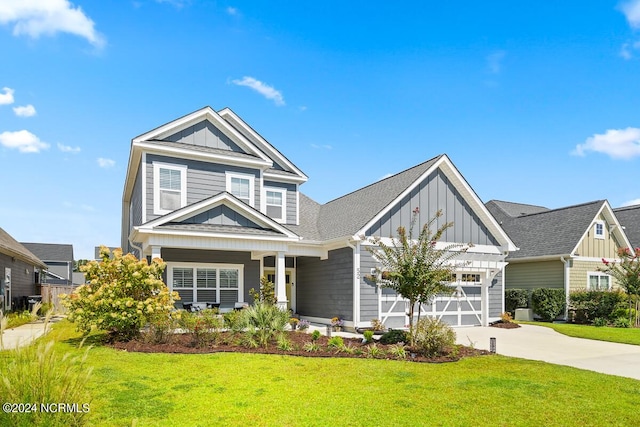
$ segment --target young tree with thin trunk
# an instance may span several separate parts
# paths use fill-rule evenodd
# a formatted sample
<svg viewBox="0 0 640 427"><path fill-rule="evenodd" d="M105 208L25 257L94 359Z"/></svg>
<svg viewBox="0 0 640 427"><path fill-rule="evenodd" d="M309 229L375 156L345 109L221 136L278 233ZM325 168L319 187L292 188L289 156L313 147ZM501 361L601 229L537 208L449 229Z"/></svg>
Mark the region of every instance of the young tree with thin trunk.
<svg viewBox="0 0 640 427"><path fill-rule="evenodd" d="M385 243L381 237L377 236L367 238L375 246L366 248L381 265L376 268L376 274L366 277L381 286L392 289L399 295L408 300L409 306L408 312L409 322L410 345L415 345L415 338L414 317L416 304L428 303L439 294L449 294L452 290L450 283L453 272L455 268L454 259L467 251L471 244L452 243L442 248L437 248L436 244L441 238L446 230L453 226L452 222L444 223L434 232L432 231L437 221L443 215L441 209L422 227L419 234L414 241L413 230L419 215L419 208L415 208L408 233L404 226L397 227L397 238L392 238L390 244Z"/></svg>
<svg viewBox="0 0 640 427"><path fill-rule="evenodd" d="M602 261L606 266L603 268L598 269L614 277L617 281L619 285L627 294L629 298L629 322L637 327L640 326L640 247L632 251L628 248L620 248L617 252L621 262L609 262L603 258ZM633 303L635 301L635 318L634 316Z"/></svg>

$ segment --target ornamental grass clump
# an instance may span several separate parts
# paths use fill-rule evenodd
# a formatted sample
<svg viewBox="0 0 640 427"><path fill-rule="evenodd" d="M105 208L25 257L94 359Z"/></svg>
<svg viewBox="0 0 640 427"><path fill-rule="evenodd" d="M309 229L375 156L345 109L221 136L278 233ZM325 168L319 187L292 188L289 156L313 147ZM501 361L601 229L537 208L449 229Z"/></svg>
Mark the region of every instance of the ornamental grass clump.
<svg viewBox="0 0 640 427"><path fill-rule="evenodd" d="M456 335L451 326L436 318L431 318L427 317L420 320L415 327L416 339L416 347L424 356L431 357L446 353L447 350L454 347L456 340Z"/></svg>
<svg viewBox="0 0 640 427"><path fill-rule="evenodd" d="M78 331L88 334L93 328L108 331L114 340L126 340L138 337L142 327L146 325L151 316L169 316L174 309L174 302L180 298L176 292L171 292L161 279L166 264L159 258L153 259L150 265L146 260L139 260L132 254L123 255L120 249L114 250L112 255L108 248L102 246L100 250L101 261L92 261L81 267L88 283L80 286L70 295L61 295L62 303L66 307L69 320L75 323Z"/></svg>
<svg viewBox="0 0 640 427"><path fill-rule="evenodd" d="M245 333L254 338L261 346L266 347L273 340L283 332L284 332L289 320L289 313L281 309L274 305L262 302L258 302L242 311L241 324L245 326Z"/></svg>

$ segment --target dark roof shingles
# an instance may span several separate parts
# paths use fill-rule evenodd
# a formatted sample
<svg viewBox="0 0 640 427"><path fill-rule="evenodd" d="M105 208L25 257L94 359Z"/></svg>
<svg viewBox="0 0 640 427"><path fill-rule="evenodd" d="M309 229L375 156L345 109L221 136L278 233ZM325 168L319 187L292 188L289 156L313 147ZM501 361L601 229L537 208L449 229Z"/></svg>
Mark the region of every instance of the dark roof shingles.
<svg viewBox="0 0 640 427"><path fill-rule="evenodd" d="M620 223L624 227L624 231L633 247L640 247L640 205L635 205L631 206L617 208L613 210Z"/></svg>

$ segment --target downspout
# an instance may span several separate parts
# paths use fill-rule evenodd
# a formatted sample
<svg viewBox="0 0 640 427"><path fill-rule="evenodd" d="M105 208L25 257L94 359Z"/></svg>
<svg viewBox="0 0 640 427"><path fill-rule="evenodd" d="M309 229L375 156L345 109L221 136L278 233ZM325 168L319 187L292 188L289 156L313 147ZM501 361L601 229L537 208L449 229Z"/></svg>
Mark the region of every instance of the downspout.
<svg viewBox="0 0 640 427"><path fill-rule="evenodd" d="M570 286L570 265L571 259L566 259L562 255L560 259L564 266L564 276L565 298L565 307L564 320L567 321L568 319L569 294Z"/></svg>
<svg viewBox="0 0 640 427"><path fill-rule="evenodd" d="M353 323L354 329L359 326L360 318L360 248L360 243L361 242L357 241L354 246L351 242L347 242L348 247L352 248L353 252Z"/></svg>
<svg viewBox="0 0 640 427"><path fill-rule="evenodd" d="M141 259L143 255L143 251L141 246L137 246L134 242L133 243L129 237L128 240L128 241L131 247L138 250L139 254L138 258Z"/></svg>

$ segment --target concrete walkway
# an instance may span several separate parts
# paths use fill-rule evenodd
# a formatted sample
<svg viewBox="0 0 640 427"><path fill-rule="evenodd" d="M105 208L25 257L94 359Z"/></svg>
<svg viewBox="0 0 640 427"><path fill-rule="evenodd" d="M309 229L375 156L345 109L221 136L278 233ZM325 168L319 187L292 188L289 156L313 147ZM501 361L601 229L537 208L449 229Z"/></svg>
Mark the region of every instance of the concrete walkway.
<svg viewBox="0 0 640 427"><path fill-rule="evenodd" d="M496 349L498 354L568 366L613 375L631 378L640 380L640 346L569 337L546 327L529 325L523 325L516 329L505 329L490 327L480 327L456 328L457 340L458 344L489 350L491 337L496 337Z"/></svg>
<svg viewBox="0 0 640 427"><path fill-rule="evenodd" d="M39 320L13 328L5 330L3 336L3 346L0 350L10 350L30 344L40 337L44 335L45 331L44 323L43 319L39 319ZM46 332L51 331L51 324L58 321L63 317L52 316L47 327Z"/></svg>

